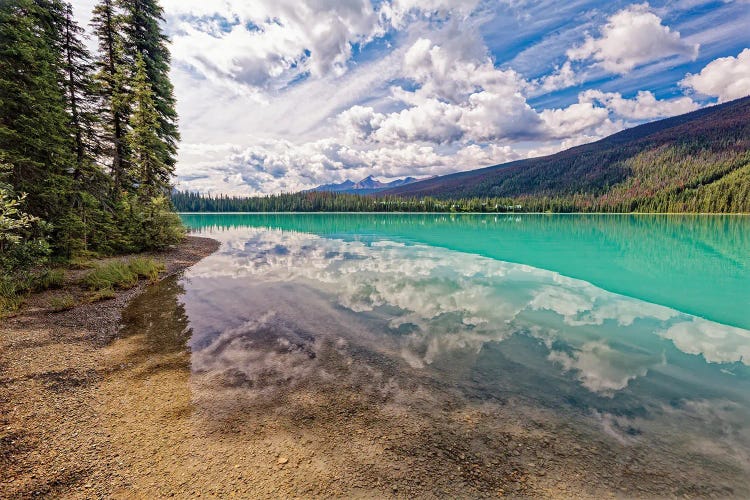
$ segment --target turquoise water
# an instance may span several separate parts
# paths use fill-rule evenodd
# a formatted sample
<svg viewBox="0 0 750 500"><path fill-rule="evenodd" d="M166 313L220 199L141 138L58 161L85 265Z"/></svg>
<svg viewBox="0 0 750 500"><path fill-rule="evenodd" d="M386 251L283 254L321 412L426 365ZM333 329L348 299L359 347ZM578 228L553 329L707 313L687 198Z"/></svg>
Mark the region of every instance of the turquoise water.
<svg viewBox="0 0 750 500"><path fill-rule="evenodd" d="M681 471L723 471L722 482L744 491L750 460L750 217L547 215L462 215L290 214L218 215L184 214L182 219L194 232L220 240L221 250L189 270L182 280L180 297L191 331L192 366L195 373L231 373L249 387L267 391L331 373L319 350L324 338L345 350L369 353L363 363L375 373L389 371L449 388L464 402L520 400L525 405L559 412L559 418L598 431L614 447L656 447L649 454ZM294 347L294 356L279 355L279 345Z"/></svg>
<svg viewBox="0 0 750 500"><path fill-rule="evenodd" d="M369 238L428 245L557 272L565 276L583 280L603 289L730 325L750 329L750 216L573 215L480 215L276 214L183 214L183 219L188 226L203 231L255 227L301 232L345 240Z"/></svg>

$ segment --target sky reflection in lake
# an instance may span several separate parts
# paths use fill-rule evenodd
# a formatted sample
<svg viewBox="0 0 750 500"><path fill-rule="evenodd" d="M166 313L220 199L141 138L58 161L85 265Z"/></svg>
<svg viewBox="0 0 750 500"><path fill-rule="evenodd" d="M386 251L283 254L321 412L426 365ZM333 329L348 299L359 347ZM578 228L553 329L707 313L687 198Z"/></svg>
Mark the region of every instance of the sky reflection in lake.
<svg viewBox="0 0 750 500"><path fill-rule="evenodd" d="M333 376L320 358L324 342L343 353L358 346L395 361L403 370L455 388L468 400L523 400L588 422L619 443L650 441L704 455L747 470L750 455L750 330L701 318L673 308L607 291L586 281L519 262L512 262L374 231L340 231L336 234L321 234L319 226L308 232L250 224L225 230L208 229L210 235L222 241L222 249L187 272L183 300L192 331L192 366L195 373L225 373L254 390L269 391L280 385L288 387L309 378ZM373 374L374 391L388 391L388 379Z"/></svg>

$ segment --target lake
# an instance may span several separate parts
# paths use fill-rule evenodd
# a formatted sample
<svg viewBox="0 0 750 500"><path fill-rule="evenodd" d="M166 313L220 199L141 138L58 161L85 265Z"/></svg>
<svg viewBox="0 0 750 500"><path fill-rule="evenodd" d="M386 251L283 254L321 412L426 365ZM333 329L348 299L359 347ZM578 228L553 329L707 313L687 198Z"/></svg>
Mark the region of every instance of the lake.
<svg viewBox="0 0 750 500"><path fill-rule="evenodd" d="M498 493L539 495L580 494L739 496L750 494L750 222L747 216L353 214L182 214L192 233L220 240L221 249L185 273L154 287L131 305L131 327L148 333L155 350L189 350L192 400L203 420L268 429L269 422L301 435L293 449L302 454L312 450L330 467L355 480L340 493L486 496Z"/></svg>

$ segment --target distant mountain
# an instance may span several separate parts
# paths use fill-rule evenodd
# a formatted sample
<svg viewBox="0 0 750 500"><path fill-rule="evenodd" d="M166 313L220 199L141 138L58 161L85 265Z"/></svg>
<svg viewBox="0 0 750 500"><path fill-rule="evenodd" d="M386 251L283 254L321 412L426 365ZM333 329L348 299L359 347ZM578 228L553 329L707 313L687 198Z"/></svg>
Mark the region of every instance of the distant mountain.
<svg viewBox="0 0 750 500"><path fill-rule="evenodd" d="M495 197L534 201L549 200L550 207L572 206L582 210L593 209L631 211L680 211L745 212L750 210L750 96L741 99L628 129L596 142L580 146L549 156L517 161L500 165L438 177L380 191L377 195L394 195L408 197L429 196L444 199Z"/></svg>
<svg viewBox="0 0 750 500"><path fill-rule="evenodd" d="M338 184L328 184L319 186L308 191L320 191L341 193L354 194L373 194L385 190L405 186L421 180L413 177L404 178L385 183L379 181L371 175L355 183L350 179Z"/></svg>

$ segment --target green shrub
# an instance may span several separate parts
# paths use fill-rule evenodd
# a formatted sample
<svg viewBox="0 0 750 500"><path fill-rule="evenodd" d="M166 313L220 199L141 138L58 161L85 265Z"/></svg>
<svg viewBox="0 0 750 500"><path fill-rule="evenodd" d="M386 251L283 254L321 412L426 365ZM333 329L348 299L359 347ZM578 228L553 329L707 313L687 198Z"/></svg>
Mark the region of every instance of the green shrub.
<svg viewBox="0 0 750 500"><path fill-rule="evenodd" d="M88 301L92 303L115 298L117 293L111 288L106 288L104 289L98 290L94 292L88 297Z"/></svg>
<svg viewBox="0 0 750 500"><path fill-rule="evenodd" d="M143 257L139 257L132 259L129 263L129 269L140 278L148 279L153 282L158 280L159 273L164 270L164 265L152 259Z"/></svg>
<svg viewBox="0 0 750 500"><path fill-rule="evenodd" d="M138 275L134 273L126 262L120 261L116 261L108 264L97 267L85 276L83 280L84 285L88 288L94 290L112 289L116 288L125 289L131 288L137 284L138 279Z"/></svg>
<svg viewBox="0 0 750 500"><path fill-rule="evenodd" d="M51 269L43 272L36 280L34 288L36 291L40 291L52 289L59 289L63 287L65 278L65 273L63 269Z"/></svg>
<svg viewBox="0 0 750 500"><path fill-rule="evenodd" d="M69 294L65 294L60 296L54 297L50 300L49 304L51 309L55 312L59 312L69 310L75 307L76 303L75 298Z"/></svg>

